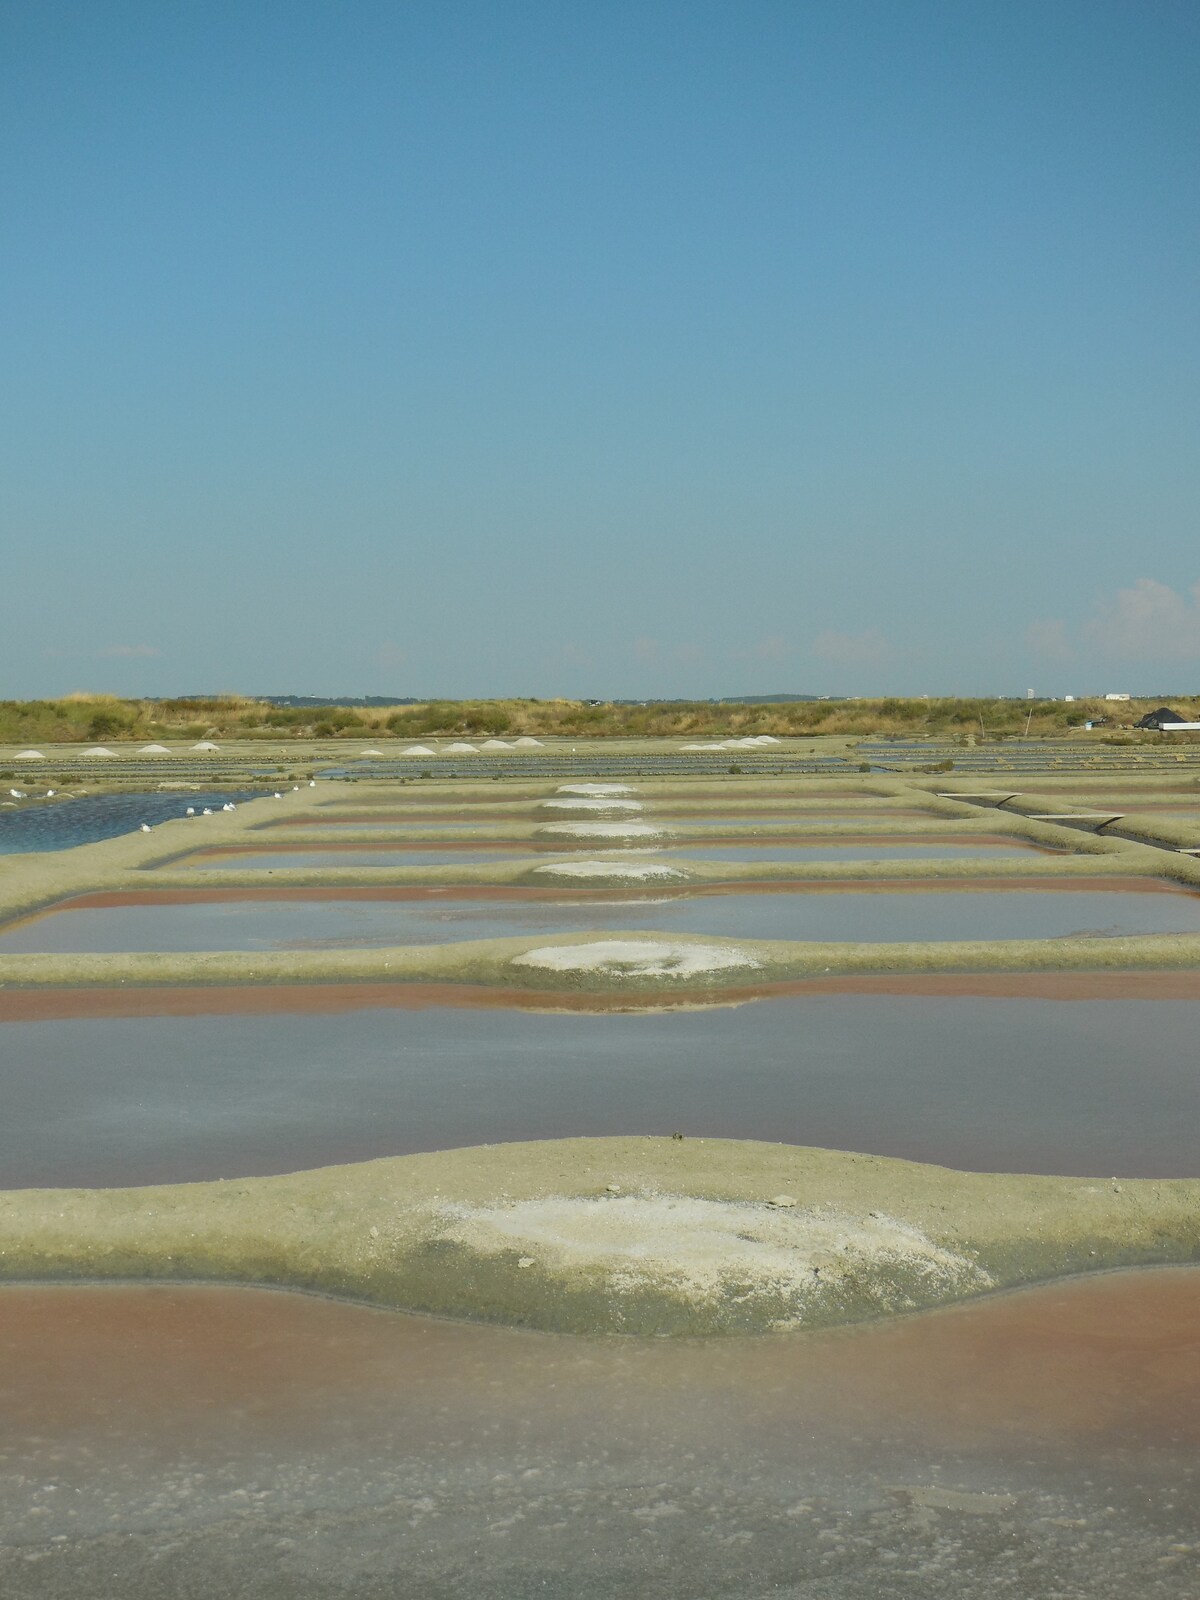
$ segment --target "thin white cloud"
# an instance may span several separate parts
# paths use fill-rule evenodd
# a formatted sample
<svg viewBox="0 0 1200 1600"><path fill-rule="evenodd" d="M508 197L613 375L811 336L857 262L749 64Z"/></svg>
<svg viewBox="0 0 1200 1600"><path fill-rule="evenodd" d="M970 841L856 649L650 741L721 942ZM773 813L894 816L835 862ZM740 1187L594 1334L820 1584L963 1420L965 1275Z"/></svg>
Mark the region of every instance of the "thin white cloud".
<svg viewBox="0 0 1200 1600"><path fill-rule="evenodd" d="M161 653L158 648L145 644L115 644L101 649L95 653L100 658L147 658L158 657Z"/></svg>
<svg viewBox="0 0 1200 1600"><path fill-rule="evenodd" d="M783 635L768 635L759 639L754 646L754 654L758 659L768 662L781 662L791 654L791 644Z"/></svg>
<svg viewBox="0 0 1200 1600"><path fill-rule="evenodd" d="M392 641L386 641L377 647L374 653L374 661L376 666L385 670L402 667L406 663L407 653L403 648Z"/></svg>
<svg viewBox="0 0 1200 1600"><path fill-rule="evenodd" d="M1026 644L1031 653L1048 660L1064 660L1072 658L1075 653L1068 638L1066 625L1063 620L1046 618L1032 621L1026 629Z"/></svg>
<svg viewBox="0 0 1200 1600"><path fill-rule="evenodd" d="M840 666L857 666L879 664L891 654L891 646L885 636L877 629L869 629L857 634L826 629L815 638L811 646L811 653L823 661Z"/></svg>
<svg viewBox="0 0 1200 1600"><path fill-rule="evenodd" d="M1152 578L1138 578L1130 588L1120 589L1099 604L1094 615L1084 626L1084 634L1107 654L1125 660L1163 661L1200 658L1200 582L1184 594Z"/></svg>

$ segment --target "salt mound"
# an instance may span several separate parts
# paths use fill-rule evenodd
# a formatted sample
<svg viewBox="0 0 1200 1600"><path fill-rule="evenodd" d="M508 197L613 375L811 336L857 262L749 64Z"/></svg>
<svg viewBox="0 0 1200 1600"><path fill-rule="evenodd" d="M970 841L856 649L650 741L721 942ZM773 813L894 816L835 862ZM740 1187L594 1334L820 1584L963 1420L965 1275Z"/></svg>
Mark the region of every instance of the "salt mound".
<svg viewBox="0 0 1200 1600"><path fill-rule="evenodd" d="M168 749L160 744L150 744L140 748L137 753L142 754L169 754Z"/></svg>
<svg viewBox="0 0 1200 1600"><path fill-rule="evenodd" d="M541 825L536 831L547 834L563 834L575 837L634 837L659 836L665 831L640 821L618 822L597 821L593 823L580 824L574 823L554 823Z"/></svg>
<svg viewBox="0 0 1200 1600"><path fill-rule="evenodd" d="M537 866L534 872L574 878L611 877L635 880L670 879L684 879L687 874L675 868L656 863L591 860L574 860Z"/></svg>
<svg viewBox="0 0 1200 1600"><path fill-rule="evenodd" d="M634 786L612 782L586 783L559 785L555 793L566 795L591 796L610 795L630 795L638 792Z"/></svg>
<svg viewBox="0 0 1200 1600"><path fill-rule="evenodd" d="M19 760L45 759L44 754L36 750L30 749L24 751L18 752L14 758Z"/></svg>
<svg viewBox="0 0 1200 1600"><path fill-rule="evenodd" d="M542 741L530 736L521 736L514 741L514 748L542 748Z"/></svg>
<svg viewBox="0 0 1200 1600"><path fill-rule="evenodd" d="M682 745L680 748L685 751L720 751L730 748L729 744L722 742L713 743L690 743Z"/></svg>
<svg viewBox="0 0 1200 1600"><path fill-rule="evenodd" d="M463 742L455 742L444 747L443 753L448 754L471 753L478 753L477 747L469 743Z"/></svg>
<svg viewBox="0 0 1200 1600"><path fill-rule="evenodd" d="M481 747L483 751L492 750L507 750L514 747L502 739L490 738L485 741Z"/></svg>
<svg viewBox="0 0 1200 1600"><path fill-rule="evenodd" d="M219 745L210 741L200 741L191 747L192 751L215 752L219 750Z"/></svg>
<svg viewBox="0 0 1200 1600"><path fill-rule="evenodd" d="M707 944L641 940L602 940L584 944L540 947L512 958L512 964L562 972L600 972L610 976L631 976L682 977L740 967L758 969L762 964L744 952L733 948Z"/></svg>
<svg viewBox="0 0 1200 1600"><path fill-rule="evenodd" d="M545 800L540 803L543 809L605 811L640 811L644 809L640 801L618 797L608 798L601 796L588 796Z"/></svg>
<svg viewBox="0 0 1200 1600"><path fill-rule="evenodd" d="M781 743L779 739L773 736L764 734L757 737L757 743L761 745L775 745Z"/></svg>
<svg viewBox="0 0 1200 1600"><path fill-rule="evenodd" d="M360 752L360 758L373 757L382 757L383 752L377 749L369 748Z"/></svg>
<svg viewBox="0 0 1200 1600"><path fill-rule="evenodd" d="M867 1294L881 1310L893 1307L915 1275L924 1287L954 1292L991 1288L993 1279L967 1257L938 1245L916 1227L883 1214L854 1215L833 1209L810 1210L769 1204L653 1194L586 1197L553 1196L505 1205L447 1207L443 1213L442 1235L487 1257L516 1251L549 1270L581 1270L602 1276L613 1293L662 1288L699 1305L733 1297L737 1304L765 1302L779 1310L778 1323L803 1322L806 1310L835 1295L849 1278L856 1294Z"/></svg>
<svg viewBox="0 0 1200 1600"><path fill-rule="evenodd" d="M434 750L423 745L415 745L405 749L400 753L404 756L432 756L435 754Z"/></svg>
<svg viewBox="0 0 1200 1600"><path fill-rule="evenodd" d="M87 749L82 753L85 758L110 758L114 756L114 752L105 747L92 747Z"/></svg>

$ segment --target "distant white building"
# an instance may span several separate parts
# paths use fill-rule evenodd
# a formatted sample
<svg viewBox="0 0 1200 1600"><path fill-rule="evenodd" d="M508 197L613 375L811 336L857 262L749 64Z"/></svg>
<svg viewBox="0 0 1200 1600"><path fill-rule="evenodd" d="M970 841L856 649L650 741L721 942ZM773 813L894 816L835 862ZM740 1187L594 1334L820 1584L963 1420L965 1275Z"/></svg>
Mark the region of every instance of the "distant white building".
<svg viewBox="0 0 1200 1600"><path fill-rule="evenodd" d="M1126 702L1130 701L1131 697L1130 693L1107 693L1104 697L1107 702Z"/></svg>

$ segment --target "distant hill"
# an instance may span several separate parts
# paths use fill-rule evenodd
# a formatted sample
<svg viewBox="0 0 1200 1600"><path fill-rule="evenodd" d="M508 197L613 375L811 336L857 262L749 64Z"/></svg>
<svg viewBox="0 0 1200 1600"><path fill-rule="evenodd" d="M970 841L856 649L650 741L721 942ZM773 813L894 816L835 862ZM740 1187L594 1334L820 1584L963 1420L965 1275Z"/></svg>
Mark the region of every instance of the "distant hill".
<svg viewBox="0 0 1200 1600"><path fill-rule="evenodd" d="M836 701L845 697L837 695L823 695L778 693L720 697L722 698L716 703L742 705L775 704L828 701Z"/></svg>
<svg viewBox="0 0 1200 1600"><path fill-rule="evenodd" d="M369 696L337 696L333 697L290 695L254 695L247 698L282 708L302 709L308 708L349 707L371 708L414 705L424 703L415 697Z"/></svg>

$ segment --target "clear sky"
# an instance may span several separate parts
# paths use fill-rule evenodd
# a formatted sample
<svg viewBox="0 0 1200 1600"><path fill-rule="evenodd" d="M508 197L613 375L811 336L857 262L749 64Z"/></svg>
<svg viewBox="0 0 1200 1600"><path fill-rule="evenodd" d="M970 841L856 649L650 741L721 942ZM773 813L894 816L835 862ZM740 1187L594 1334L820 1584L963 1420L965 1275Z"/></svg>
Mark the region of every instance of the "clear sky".
<svg viewBox="0 0 1200 1600"><path fill-rule="evenodd" d="M1193 0L99 0L0 0L0 698L104 690L648 697L763 692L1136 692L1200 685L1200 10Z"/></svg>

